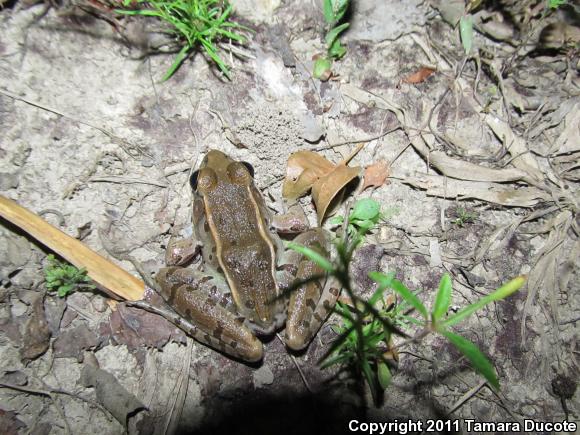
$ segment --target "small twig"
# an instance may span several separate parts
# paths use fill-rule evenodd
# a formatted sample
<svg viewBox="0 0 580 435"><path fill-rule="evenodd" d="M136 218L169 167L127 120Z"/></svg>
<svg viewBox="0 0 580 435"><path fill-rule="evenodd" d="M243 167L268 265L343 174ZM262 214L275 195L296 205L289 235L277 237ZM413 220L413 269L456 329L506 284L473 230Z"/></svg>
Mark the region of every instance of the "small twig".
<svg viewBox="0 0 580 435"><path fill-rule="evenodd" d="M483 380L479 384L475 386L465 393L462 397L458 399L452 407L447 411L446 416L450 416L466 402L470 399L477 394L478 391L486 385L487 381Z"/></svg>
<svg viewBox="0 0 580 435"><path fill-rule="evenodd" d="M80 395L64 390L50 387L46 390L16 385L8 383L1 382L0 387L8 388L27 393L38 395L43 395L52 398L51 394L59 394L68 396L74 399L77 399L82 401L101 410L104 414L108 416L111 421L117 421L115 417L101 404L90 399L85 398Z"/></svg>
<svg viewBox="0 0 580 435"><path fill-rule="evenodd" d="M56 399L53 394L56 393L68 394L67 392L63 392L55 390L43 390L27 387L6 383L0 383L0 387L7 388L31 394L41 395L50 398L57 412L63 421L65 425L65 429L67 434L72 434L72 432L69 424L60 405L57 403ZM69 394L74 397L76 396Z"/></svg>
<svg viewBox="0 0 580 435"><path fill-rule="evenodd" d="M366 138L349 140L337 143L331 144L326 145L311 149L313 151L320 151L334 148L339 146L351 144L356 143L364 143L379 139L389 134L402 128L401 125L393 128L374 136Z"/></svg>
<svg viewBox="0 0 580 435"><path fill-rule="evenodd" d="M290 354L288 354L292 360L298 371L306 388L309 392L309 393L313 394L313 391L302 370L297 360L294 355ZM281 337L279 333L275 334L280 341L285 347L285 343Z"/></svg>
<svg viewBox="0 0 580 435"><path fill-rule="evenodd" d="M163 184L159 182L154 181L150 181L145 179L132 178L120 176L106 176L100 177L92 177L87 180L90 182L105 182L121 184L141 184L150 185L163 188L167 188L168 186L167 184Z"/></svg>

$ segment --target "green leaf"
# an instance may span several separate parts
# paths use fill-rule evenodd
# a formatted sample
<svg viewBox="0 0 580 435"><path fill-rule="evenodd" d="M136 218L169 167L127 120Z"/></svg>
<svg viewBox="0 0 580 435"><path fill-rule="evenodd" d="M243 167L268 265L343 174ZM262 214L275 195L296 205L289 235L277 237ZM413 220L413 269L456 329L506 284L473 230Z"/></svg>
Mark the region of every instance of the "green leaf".
<svg viewBox="0 0 580 435"><path fill-rule="evenodd" d="M445 315L450 305L452 288L452 284L450 276L447 273L442 276L439 286L439 289L436 297L432 311L432 318L433 322L435 322Z"/></svg>
<svg viewBox="0 0 580 435"><path fill-rule="evenodd" d="M307 257L327 272L331 273L334 271L334 267L332 263L326 258L322 255L315 251L305 246L292 242L288 242L287 247L298 252Z"/></svg>
<svg viewBox="0 0 580 435"><path fill-rule="evenodd" d="M392 288L395 291L400 294L403 299L413 307L426 319L428 318L427 311L425 307L417 297L399 281L390 277L379 272L371 272L367 275L380 285L383 286Z"/></svg>
<svg viewBox="0 0 580 435"><path fill-rule="evenodd" d="M61 285L58 289L57 293L59 297L65 297L68 293L72 291L74 287L74 284L64 284L66 285Z"/></svg>
<svg viewBox="0 0 580 435"><path fill-rule="evenodd" d="M374 226L376 222L375 222L371 220L353 220L351 224L357 227L361 230L361 231L365 233Z"/></svg>
<svg viewBox="0 0 580 435"><path fill-rule="evenodd" d="M354 206L352 211L349 217L350 221L357 220L363 221L368 220L375 222L379 220L380 214L380 204L375 200L370 198L366 198L357 201Z"/></svg>
<svg viewBox="0 0 580 435"><path fill-rule="evenodd" d="M172 64L165 74L162 79L162 81L165 81L169 79L175 72L187 56L188 52L190 48L189 46L184 46L179 52Z"/></svg>
<svg viewBox="0 0 580 435"><path fill-rule="evenodd" d="M373 294L368 300L368 303L373 306L377 304L377 303L381 298L387 286L380 285L377 289ZM386 275L387 279L388 280L392 281L393 280L395 276L395 272L391 272Z"/></svg>
<svg viewBox="0 0 580 435"><path fill-rule="evenodd" d="M199 40L204 47L206 52L218 66L220 69L229 80L231 80L231 76L227 67L221 58L219 57L211 44L203 39Z"/></svg>
<svg viewBox="0 0 580 435"><path fill-rule="evenodd" d="M384 391L390 384L392 377L392 375L389 369L387 364L382 361L378 362L377 371L379 384Z"/></svg>
<svg viewBox="0 0 580 435"><path fill-rule="evenodd" d="M552 9L556 9L565 4L567 4L567 0L548 0L548 7Z"/></svg>
<svg viewBox="0 0 580 435"><path fill-rule="evenodd" d="M323 6L323 10L325 21L329 24L333 24L335 21L333 8L332 4L332 0L324 0Z"/></svg>
<svg viewBox="0 0 580 435"><path fill-rule="evenodd" d="M367 360L363 359L364 360L360 361L362 370L368 384L370 388L374 401L376 402L378 398L378 394L376 386L377 386L377 381L376 376L374 372L371 368Z"/></svg>
<svg viewBox="0 0 580 435"><path fill-rule="evenodd" d="M451 326L470 316L474 312L491 302L503 299L520 289L524 284L527 278L526 276L518 276L488 295L482 298L478 301L464 308L448 318L448 319L441 323L442 326L447 327Z"/></svg>
<svg viewBox="0 0 580 435"><path fill-rule="evenodd" d="M491 363L476 345L471 342L460 335L454 334L448 331L440 331L440 333L446 337L464 356L466 356L473 366L475 370L485 377L485 378L495 389L499 389L499 384L495 370Z"/></svg>
<svg viewBox="0 0 580 435"><path fill-rule="evenodd" d="M326 75L331 71L332 63L329 59L322 57L317 59L316 60L314 66L313 73L313 77L317 79L321 79L320 78L325 76Z"/></svg>
<svg viewBox="0 0 580 435"><path fill-rule="evenodd" d="M466 16L462 16L460 20L460 31L461 41L464 48L465 53L469 54L471 50L473 42L473 15L468 15Z"/></svg>
<svg viewBox="0 0 580 435"><path fill-rule="evenodd" d="M349 23L344 23L334 28L328 32L325 38L325 41L330 48L340 33L349 27Z"/></svg>
<svg viewBox="0 0 580 435"><path fill-rule="evenodd" d="M332 44L328 50L328 55L331 57L335 59L339 59L343 57L346 53L346 49L341 43L339 39L336 39L333 44Z"/></svg>
<svg viewBox="0 0 580 435"><path fill-rule="evenodd" d="M332 0L333 6L333 17L335 22L337 22L341 20L348 9L349 4L349 0Z"/></svg>
<svg viewBox="0 0 580 435"><path fill-rule="evenodd" d="M344 221L344 217L339 215L337 215L328 220L328 223L331 225L341 225Z"/></svg>

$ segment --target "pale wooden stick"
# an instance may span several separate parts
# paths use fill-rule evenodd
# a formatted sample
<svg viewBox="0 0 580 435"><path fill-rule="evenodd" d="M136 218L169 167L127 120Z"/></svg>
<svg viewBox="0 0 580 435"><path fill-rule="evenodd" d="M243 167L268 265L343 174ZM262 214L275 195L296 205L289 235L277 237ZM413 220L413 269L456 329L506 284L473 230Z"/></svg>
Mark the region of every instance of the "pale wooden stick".
<svg viewBox="0 0 580 435"><path fill-rule="evenodd" d="M145 286L144 282L129 273L123 269L95 252L76 239L70 236L48 223L38 216L11 200L0 195L0 216L22 229L43 244L64 258L78 268L85 268L89 277L96 282L124 299L133 301L142 299L144 294Z"/></svg>

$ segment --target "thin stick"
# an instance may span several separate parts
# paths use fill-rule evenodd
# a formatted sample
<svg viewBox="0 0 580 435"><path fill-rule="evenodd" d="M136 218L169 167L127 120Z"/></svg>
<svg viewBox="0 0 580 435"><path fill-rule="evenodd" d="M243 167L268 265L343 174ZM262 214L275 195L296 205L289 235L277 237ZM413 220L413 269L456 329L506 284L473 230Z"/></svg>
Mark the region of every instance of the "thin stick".
<svg viewBox="0 0 580 435"><path fill-rule="evenodd" d="M0 216L17 226L43 244L57 253L78 268L86 268L89 277L99 284L121 297L128 300L139 300L143 298L145 283L123 269L95 252L78 240L66 234L57 228L51 225L35 214L0 194Z"/></svg>
<svg viewBox="0 0 580 435"><path fill-rule="evenodd" d="M313 391L310 386L298 362L296 358L292 354L288 354L292 360L298 371L300 375L307 390L313 395ZM281 337L277 332L276 336L285 347L285 343L284 341Z"/></svg>

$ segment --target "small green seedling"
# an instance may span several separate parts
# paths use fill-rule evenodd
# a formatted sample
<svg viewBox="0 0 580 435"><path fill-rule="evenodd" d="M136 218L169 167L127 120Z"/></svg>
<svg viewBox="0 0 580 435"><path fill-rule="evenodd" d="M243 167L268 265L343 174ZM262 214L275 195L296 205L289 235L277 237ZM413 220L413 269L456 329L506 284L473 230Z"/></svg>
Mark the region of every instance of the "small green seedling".
<svg viewBox="0 0 580 435"><path fill-rule="evenodd" d="M337 258L332 262L309 248L291 243L289 247L301 253L319 265L337 280L350 299L351 304L337 303L334 311L342 317L342 324L333 328L338 336L320 361L323 367L339 364L352 369L369 385L375 403L379 403L380 394L389 384L391 378L390 361L401 347L420 340L432 333L441 334L467 358L475 369L495 388L499 388L499 383L493 366L478 347L465 338L452 332L449 328L491 302L504 299L522 287L526 280L524 276L517 277L478 301L446 318L452 299L452 281L448 273L442 276L430 313L418 296L419 292L414 292L409 289L391 273L371 272L368 276L378 284L378 288L368 300L355 294L349 274L349 267L355 250L364 240L365 236L381 219L380 205L372 199L364 199L356 202L348 218L347 229L336 242ZM401 297L401 302L389 303L383 294L388 288ZM393 334L409 338L397 347L392 344ZM335 223L342 223L345 219L335 219ZM419 318L412 316L411 312L419 313ZM418 330L412 337L408 332Z"/></svg>
<svg viewBox="0 0 580 435"><path fill-rule="evenodd" d="M456 217L453 221L454 224L462 228L465 224L474 222L477 217L477 213L473 212L469 212L466 208L460 207L456 210Z"/></svg>
<svg viewBox="0 0 580 435"><path fill-rule="evenodd" d="M230 40L242 44L246 42L246 38L236 31L249 29L235 22L228 20L232 11L232 7L227 0L123 0L123 6L128 7L134 4L147 6L147 8L134 10L116 9L119 14L157 17L169 25L168 32L175 37L177 43L181 48L172 64L163 77L162 81L169 79L188 56L200 46L215 63L227 78L231 79L230 71L218 53L217 43L221 40Z"/></svg>
<svg viewBox="0 0 580 435"><path fill-rule="evenodd" d="M526 277L520 276L513 279L493 292L445 319L451 302L452 286L451 277L447 274L443 275L430 314L418 298L399 281L388 275L378 272L372 272L368 275L383 288L391 288L419 313L423 319L420 319L422 329L415 338L423 338L431 332L439 333L449 340L471 363L475 370L481 374L494 388L499 389L499 382L492 364L478 347L465 338L450 331L449 327L463 320L489 303L503 299L520 289L526 281Z"/></svg>
<svg viewBox="0 0 580 435"><path fill-rule="evenodd" d="M547 3L548 7L551 9L557 9L561 6L567 4L567 0L548 0Z"/></svg>
<svg viewBox="0 0 580 435"><path fill-rule="evenodd" d="M70 264L61 262L54 257L55 256L51 254L47 256L48 264L45 268L45 274L46 286L49 291L57 291L58 297L65 297L76 289L82 286L83 288L94 289L94 285L90 284L91 280L87 275L86 269L79 269Z"/></svg>
<svg viewBox="0 0 580 435"><path fill-rule="evenodd" d="M349 27L350 23L340 23L347 11L349 6L349 0L324 0L323 7L323 11L325 20L329 29L325 37L327 49L326 55L320 56L316 59L313 72L314 77L324 81L328 80L332 76L331 69L333 60L340 60L346 53L346 49L341 43L338 36Z"/></svg>
<svg viewBox="0 0 580 435"><path fill-rule="evenodd" d="M376 201L369 198L358 200L354 205L353 209L348 218L348 224L347 229L351 237L355 238L364 238L365 234L378 224L379 221L397 212L395 209L390 209L388 214L381 212L380 204ZM336 216L329 221L333 225L341 225L344 221L343 216Z"/></svg>

